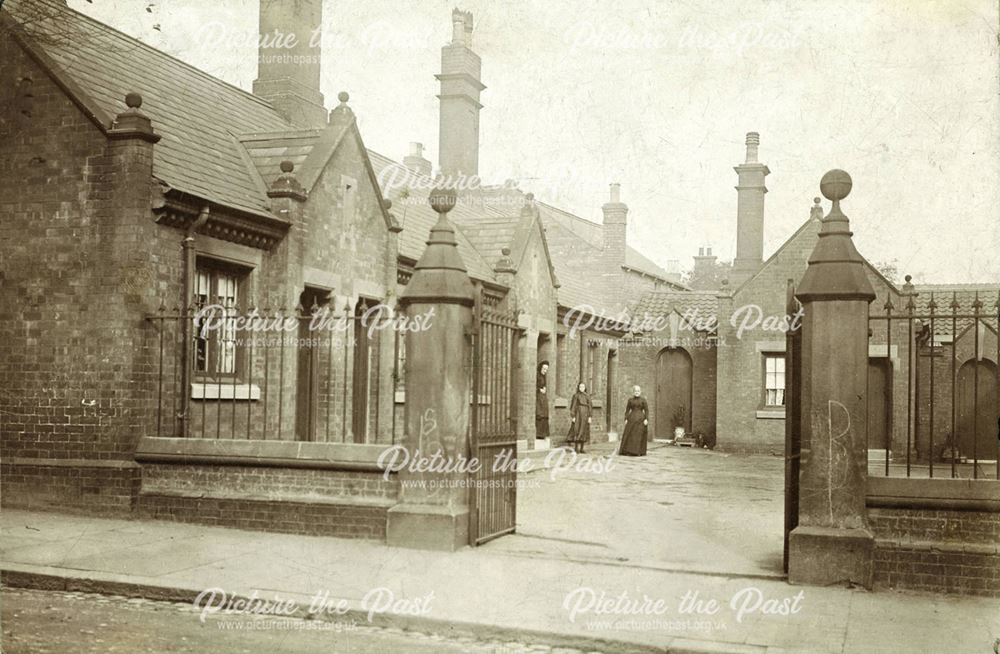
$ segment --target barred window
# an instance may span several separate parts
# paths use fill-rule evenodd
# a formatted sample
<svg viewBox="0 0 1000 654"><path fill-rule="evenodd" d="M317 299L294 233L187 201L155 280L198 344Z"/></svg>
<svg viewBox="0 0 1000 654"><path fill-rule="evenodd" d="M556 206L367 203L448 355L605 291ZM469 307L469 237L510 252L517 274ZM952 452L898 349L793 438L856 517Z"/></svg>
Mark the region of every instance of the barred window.
<svg viewBox="0 0 1000 654"><path fill-rule="evenodd" d="M771 407L783 407L785 403L785 354L765 354L764 359L764 405Z"/></svg>
<svg viewBox="0 0 1000 654"><path fill-rule="evenodd" d="M245 274L199 261L195 282L195 309L197 313L194 322L194 368L196 373L208 377L235 377L239 371L240 350L236 328L236 319L241 305L240 288Z"/></svg>

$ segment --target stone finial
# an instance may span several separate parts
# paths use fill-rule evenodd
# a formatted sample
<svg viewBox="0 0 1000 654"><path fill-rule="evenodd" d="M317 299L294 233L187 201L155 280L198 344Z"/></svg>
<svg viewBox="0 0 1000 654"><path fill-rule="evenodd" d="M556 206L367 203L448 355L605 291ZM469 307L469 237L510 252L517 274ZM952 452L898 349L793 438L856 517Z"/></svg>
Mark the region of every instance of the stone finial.
<svg viewBox="0 0 1000 654"><path fill-rule="evenodd" d="M288 198L298 201L305 201L309 195L294 174L294 163L289 160L283 160L279 165L281 173L277 176L270 186L267 193L268 197L273 198Z"/></svg>
<svg viewBox="0 0 1000 654"><path fill-rule="evenodd" d="M821 180L820 186L821 192L825 198L832 201L835 209L839 211L839 201L847 197L852 189L852 180L848 173L839 169L834 169L826 173Z"/></svg>
<svg viewBox="0 0 1000 654"><path fill-rule="evenodd" d="M108 132L108 137L115 140L126 139L137 139L151 143L157 143L161 137L153 131L150 118L140 111L143 101L142 96L137 92L128 92L124 98L126 110L118 114Z"/></svg>
<svg viewBox="0 0 1000 654"><path fill-rule="evenodd" d="M428 197L428 202L434 211L443 216L453 210L457 203L457 194L454 188L448 187L441 187L433 189Z"/></svg>
<svg viewBox="0 0 1000 654"><path fill-rule="evenodd" d="M432 303L474 305L475 292L458 248L455 230L447 215L457 205L457 192L451 187L437 187L429 193L428 202L439 216L437 223L431 228L426 248L415 266L413 275L400 299L402 304L421 303Z"/></svg>
<svg viewBox="0 0 1000 654"><path fill-rule="evenodd" d="M912 276L908 274L904 276L904 283L901 290L904 295L916 295L915 286L911 283Z"/></svg>
<svg viewBox="0 0 1000 654"><path fill-rule="evenodd" d="M817 243L809 259L809 264L796 293L800 301L865 299L870 302L875 298L874 290L867 276L864 261L855 248L848 218L840 209L840 201L849 195L852 185L851 177L844 170L834 169L824 175L820 184L821 194L832 202L831 210L823 220Z"/></svg>
<svg viewBox="0 0 1000 654"><path fill-rule="evenodd" d="M516 273L516 269L513 261L510 256L511 252L510 247L503 247L501 250L501 255L494 267L494 272L499 274L508 273Z"/></svg>
<svg viewBox="0 0 1000 654"><path fill-rule="evenodd" d="M810 218L813 218L821 220L823 217L823 210L821 204L821 200L819 197L815 197L813 201L814 203L810 210Z"/></svg>
<svg viewBox="0 0 1000 654"><path fill-rule="evenodd" d="M353 118L353 112L347 104L350 98L349 92L341 91L338 94L339 105L330 111L329 116L328 123L333 124Z"/></svg>

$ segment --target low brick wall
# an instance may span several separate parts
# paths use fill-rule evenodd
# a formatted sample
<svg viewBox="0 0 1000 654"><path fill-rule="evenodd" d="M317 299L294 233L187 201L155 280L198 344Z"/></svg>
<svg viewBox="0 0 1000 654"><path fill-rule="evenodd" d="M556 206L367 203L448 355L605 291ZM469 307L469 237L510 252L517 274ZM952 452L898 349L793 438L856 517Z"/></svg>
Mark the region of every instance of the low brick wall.
<svg viewBox="0 0 1000 654"><path fill-rule="evenodd" d="M388 506L279 500L250 498L195 497L149 493L142 493L139 500L138 515L144 518L220 526L260 531L349 538L360 538L384 541Z"/></svg>
<svg viewBox="0 0 1000 654"><path fill-rule="evenodd" d="M14 457L0 462L0 495L4 507L86 514L110 517L128 517L132 512L140 481L140 468L135 462L70 459L31 459Z"/></svg>
<svg viewBox="0 0 1000 654"><path fill-rule="evenodd" d="M868 509L869 523L876 538L875 581L879 587L902 588L959 594L1000 597L1000 486L997 482L964 480L889 479L869 478Z"/></svg>
<svg viewBox="0 0 1000 654"><path fill-rule="evenodd" d="M145 463L142 467L142 479L137 508L138 515L146 518L178 521L275 532L384 540L387 510L396 503L399 487L394 477L386 480L380 472L248 465L164 463Z"/></svg>

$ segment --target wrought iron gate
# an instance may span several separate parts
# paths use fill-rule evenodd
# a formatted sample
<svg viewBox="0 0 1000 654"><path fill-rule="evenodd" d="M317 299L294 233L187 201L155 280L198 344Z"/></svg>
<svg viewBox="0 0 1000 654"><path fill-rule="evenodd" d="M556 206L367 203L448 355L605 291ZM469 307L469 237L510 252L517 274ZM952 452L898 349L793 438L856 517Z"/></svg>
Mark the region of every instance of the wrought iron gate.
<svg viewBox="0 0 1000 654"><path fill-rule="evenodd" d="M517 416L517 349L520 332L515 315L504 314L483 306L481 295L477 293L471 349L472 390L470 430L471 454L480 463L478 471L471 475L470 545L476 546L494 538L514 532L516 516Z"/></svg>

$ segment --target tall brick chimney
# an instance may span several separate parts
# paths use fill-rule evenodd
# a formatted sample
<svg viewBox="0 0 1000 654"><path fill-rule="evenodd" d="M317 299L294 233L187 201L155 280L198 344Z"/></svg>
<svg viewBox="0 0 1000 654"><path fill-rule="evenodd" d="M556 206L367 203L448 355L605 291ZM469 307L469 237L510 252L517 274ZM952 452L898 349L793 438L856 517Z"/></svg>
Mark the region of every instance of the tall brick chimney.
<svg viewBox="0 0 1000 654"><path fill-rule="evenodd" d="M767 191L765 184L765 178L770 172L767 166L758 161L759 133L750 131L746 136L746 161L733 169L738 173L737 240L737 249L731 279L732 284L739 284L754 274L763 262L764 195Z"/></svg>
<svg viewBox="0 0 1000 654"><path fill-rule="evenodd" d="M620 293L623 273L622 267L625 263L626 240L628 207L625 203L621 202L620 193L621 184L613 182L610 186L610 200L602 206L603 216L603 225L602 272L608 297L616 297L616 291Z"/></svg>
<svg viewBox="0 0 1000 654"><path fill-rule="evenodd" d="M411 142L409 145L409 152L403 159L403 163L405 167L414 172L427 177L432 177L432 163L423 156L424 144L417 142Z"/></svg>
<svg viewBox="0 0 1000 654"><path fill-rule="evenodd" d="M253 83L253 94L271 102L275 109L295 126L305 128L323 128L327 123L327 115L320 87L320 40L322 28L322 0L260 0L258 68L258 77Z"/></svg>
<svg viewBox="0 0 1000 654"><path fill-rule="evenodd" d="M483 105L479 102L481 91L486 88L481 82L481 59L472 49L473 16L471 12L465 12L455 9L452 14L453 33L451 42L443 47L441 71L436 77L440 82L439 167L445 176L471 176L478 175L479 141L479 115Z"/></svg>

